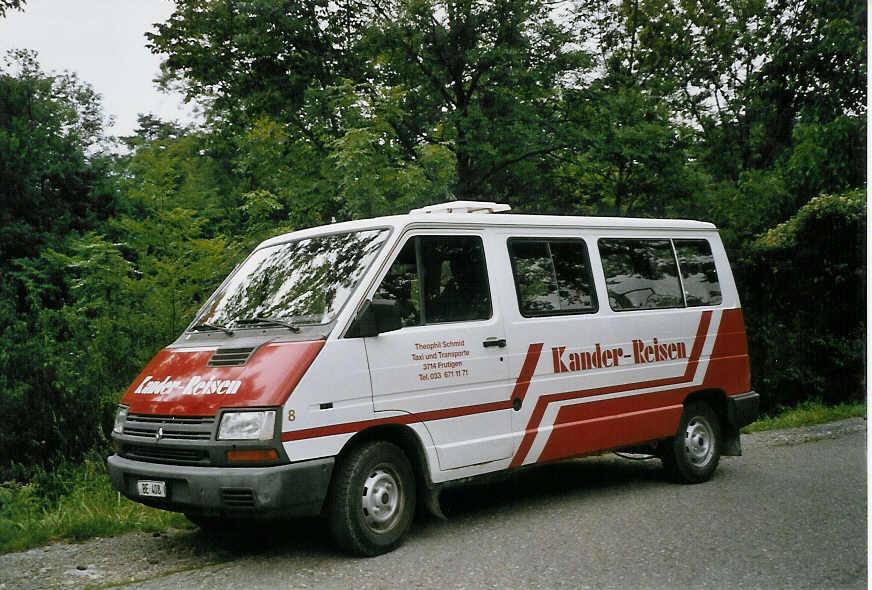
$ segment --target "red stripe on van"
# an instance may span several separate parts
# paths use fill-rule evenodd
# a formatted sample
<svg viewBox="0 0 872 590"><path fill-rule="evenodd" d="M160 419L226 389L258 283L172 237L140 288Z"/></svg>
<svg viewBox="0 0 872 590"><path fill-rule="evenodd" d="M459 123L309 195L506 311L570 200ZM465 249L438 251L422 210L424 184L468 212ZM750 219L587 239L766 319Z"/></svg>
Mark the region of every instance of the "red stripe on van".
<svg viewBox="0 0 872 590"><path fill-rule="evenodd" d="M599 402L564 406L559 409L553 428L537 462L544 462L587 453L649 442L675 435L686 396L700 389L718 389L729 395L741 394L750 390L750 375L745 332L741 309L724 310L702 385L680 388L643 395L604 400Z"/></svg>
<svg viewBox="0 0 872 590"><path fill-rule="evenodd" d="M424 422L459 417L488 412L508 409L513 407L513 400L517 398L524 399L543 348L543 343L536 343L529 346L525 360L509 400L413 414L407 414L391 417L283 432L281 440L285 442L332 435L353 433L374 426L389 424L408 424L416 422Z"/></svg>
<svg viewBox="0 0 872 590"><path fill-rule="evenodd" d="M630 396L588 403L563 406L558 411L553 428L537 462L544 462L593 452L643 443L674 435L682 412L684 398L696 388L685 387L637 396Z"/></svg>
<svg viewBox="0 0 872 590"><path fill-rule="evenodd" d="M510 400L518 399L522 401L525 397L540 357L543 343L537 343L530 345L523 365L511 395Z"/></svg>
<svg viewBox="0 0 872 590"><path fill-rule="evenodd" d="M512 407L511 400L483 404L411 414L406 414L395 416L348 423L283 432L281 440L286 442L340 434L354 433L370 427L389 424L406 424L431 421L452 418L488 412L508 409Z"/></svg>
<svg viewBox="0 0 872 590"><path fill-rule="evenodd" d="M723 390L728 395L738 395L750 391L750 366L747 348L746 334L741 309L732 309L723 311L722 318L708 368L703 385L707 388L715 388Z"/></svg>
<svg viewBox="0 0 872 590"><path fill-rule="evenodd" d="M708 331L713 311L704 311L701 316L691 353L686 369L683 375L676 377L640 382L607 386L598 388L546 395L539 398L529 421L520 445L509 467L516 467L522 464L534 441L546 409L550 403L585 397L608 394L667 385L678 385L692 380Z"/></svg>

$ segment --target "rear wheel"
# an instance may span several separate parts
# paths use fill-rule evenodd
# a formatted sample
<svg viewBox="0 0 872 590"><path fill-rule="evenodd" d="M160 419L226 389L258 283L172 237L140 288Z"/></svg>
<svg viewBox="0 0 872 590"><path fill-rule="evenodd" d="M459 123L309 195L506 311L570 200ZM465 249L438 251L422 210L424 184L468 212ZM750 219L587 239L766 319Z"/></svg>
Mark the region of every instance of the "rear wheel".
<svg viewBox="0 0 872 590"><path fill-rule="evenodd" d="M344 458L336 471L328 502L327 514L329 527L334 540L344 549L357 555L372 556L388 552L399 546L410 526L416 503L415 482L411 466L404 452L394 444L384 441L378 441L365 444L354 449Z"/></svg>
<svg viewBox="0 0 872 590"><path fill-rule="evenodd" d="M717 467L722 452L722 440L720 424L717 416L710 406L703 402L691 402L685 406L676 436L666 443L661 459L668 474L673 480L684 483L699 483L709 480Z"/></svg>

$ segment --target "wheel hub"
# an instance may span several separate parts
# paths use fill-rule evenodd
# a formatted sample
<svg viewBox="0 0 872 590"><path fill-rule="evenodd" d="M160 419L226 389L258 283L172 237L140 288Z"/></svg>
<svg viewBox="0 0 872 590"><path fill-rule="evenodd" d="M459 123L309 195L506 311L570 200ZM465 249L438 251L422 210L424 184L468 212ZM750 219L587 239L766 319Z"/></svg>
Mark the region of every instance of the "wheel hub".
<svg viewBox="0 0 872 590"><path fill-rule="evenodd" d="M384 466L379 466L371 472L364 482L362 498L362 506L364 521L371 530L379 532L384 532L390 529L396 524L402 509L402 491L398 483L398 478L392 470Z"/></svg>
<svg viewBox="0 0 872 590"><path fill-rule="evenodd" d="M697 416L688 422L685 434L685 447L687 452L687 456L691 463L697 466L704 466L711 460L714 450L714 434L709 424L704 420Z"/></svg>

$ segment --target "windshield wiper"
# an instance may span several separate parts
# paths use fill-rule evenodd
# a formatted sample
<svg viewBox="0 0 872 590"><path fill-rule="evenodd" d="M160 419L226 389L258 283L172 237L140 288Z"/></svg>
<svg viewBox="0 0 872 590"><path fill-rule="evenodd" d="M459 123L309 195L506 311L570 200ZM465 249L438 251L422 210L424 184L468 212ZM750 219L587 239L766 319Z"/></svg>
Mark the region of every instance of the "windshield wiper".
<svg viewBox="0 0 872 590"><path fill-rule="evenodd" d="M262 324L282 326L287 328L293 332L298 333L300 332L300 328L293 324L285 320L279 318L257 317L252 318L247 318L241 319L236 322L236 325L253 324Z"/></svg>
<svg viewBox="0 0 872 590"><path fill-rule="evenodd" d="M216 331L220 330L227 334L232 336L235 333L230 329L220 325L208 323L200 323L190 328L190 331Z"/></svg>

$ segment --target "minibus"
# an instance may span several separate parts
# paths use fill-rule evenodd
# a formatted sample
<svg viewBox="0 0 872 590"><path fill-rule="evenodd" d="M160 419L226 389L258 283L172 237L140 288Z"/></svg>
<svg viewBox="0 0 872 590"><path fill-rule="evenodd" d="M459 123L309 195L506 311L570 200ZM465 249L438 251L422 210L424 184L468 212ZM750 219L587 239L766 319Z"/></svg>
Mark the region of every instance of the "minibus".
<svg viewBox="0 0 872 590"><path fill-rule="evenodd" d="M527 466L619 449L659 457L670 480L694 484L710 479L722 455L741 455L739 429L757 417L760 398L751 390L746 338L739 298L724 247L713 224L684 220L522 215L510 214L507 204L455 200L394 216L332 224L289 233L264 241L225 279L177 340L158 352L121 398L112 435L116 453L107 460L113 485L129 499L182 514L204 527L232 520L319 515L340 547L359 556L390 552L405 538L417 505L440 515L439 494L445 486Z"/></svg>

